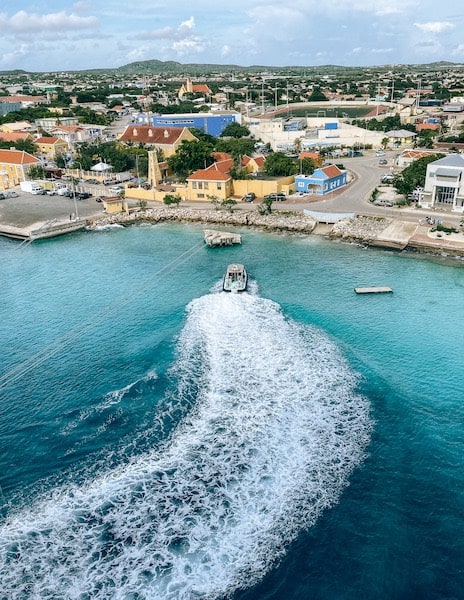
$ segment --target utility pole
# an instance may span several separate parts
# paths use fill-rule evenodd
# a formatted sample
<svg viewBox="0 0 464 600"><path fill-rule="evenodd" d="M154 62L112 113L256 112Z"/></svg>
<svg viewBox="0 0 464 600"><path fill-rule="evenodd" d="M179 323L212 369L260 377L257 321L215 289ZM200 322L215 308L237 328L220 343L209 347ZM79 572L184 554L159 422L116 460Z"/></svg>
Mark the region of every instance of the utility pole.
<svg viewBox="0 0 464 600"><path fill-rule="evenodd" d="M262 114L264 114L264 76L262 79L262 91L261 95L262 101Z"/></svg>

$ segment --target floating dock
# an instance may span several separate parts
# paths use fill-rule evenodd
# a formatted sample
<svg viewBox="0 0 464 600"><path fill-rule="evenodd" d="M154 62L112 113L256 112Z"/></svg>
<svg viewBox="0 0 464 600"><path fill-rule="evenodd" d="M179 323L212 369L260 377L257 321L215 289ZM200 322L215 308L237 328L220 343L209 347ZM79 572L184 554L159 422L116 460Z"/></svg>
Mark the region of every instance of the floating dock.
<svg viewBox="0 0 464 600"><path fill-rule="evenodd" d="M380 286L376 287L359 287L353 288L357 295L358 294L365 294L386 293L392 293L393 291L394 290L390 287L384 286Z"/></svg>
<svg viewBox="0 0 464 600"><path fill-rule="evenodd" d="M204 239L206 244L210 247L231 246L229 245L241 244L241 235L232 233L213 230L204 230Z"/></svg>

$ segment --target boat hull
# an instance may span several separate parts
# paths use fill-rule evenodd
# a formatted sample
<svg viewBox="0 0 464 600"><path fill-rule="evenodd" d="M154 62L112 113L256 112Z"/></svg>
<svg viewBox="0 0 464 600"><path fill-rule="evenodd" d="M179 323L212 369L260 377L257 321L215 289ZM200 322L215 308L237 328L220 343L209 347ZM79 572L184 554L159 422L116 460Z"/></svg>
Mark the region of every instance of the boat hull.
<svg viewBox="0 0 464 600"><path fill-rule="evenodd" d="M239 264L232 264L228 266L228 267L224 276L223 283L223 291L235 293L246 291L248 282L248 276L246 270L244 266Z"/></svg>

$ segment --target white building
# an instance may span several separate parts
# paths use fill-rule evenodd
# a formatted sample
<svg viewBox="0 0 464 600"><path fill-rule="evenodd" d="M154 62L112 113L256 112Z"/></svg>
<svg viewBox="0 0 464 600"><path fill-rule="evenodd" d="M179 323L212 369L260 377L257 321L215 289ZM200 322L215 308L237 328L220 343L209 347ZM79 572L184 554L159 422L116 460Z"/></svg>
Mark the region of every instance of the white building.
<svg viewBox="0 0 464 600"><path fill-rule="evenodd" d="M283 148L301 150L325 147L346 147L357 146L362 147L367 146L380 147L385 134L382 132L372 131L349 124L337 118L315 117L306 117L306 124L304 128L288 129L289 119L279 118L265 119L251 118L245 122L253 136L264 143L269 143L275 151Z"/></svg>
<svg viewBox="0 0 464 600"><path fill-rule="evenodd" d="M452 154L428 164L423 194L421 201L422 206L428 208L451 208L452 211L464 213L464 156L460 154Z"/></svg>

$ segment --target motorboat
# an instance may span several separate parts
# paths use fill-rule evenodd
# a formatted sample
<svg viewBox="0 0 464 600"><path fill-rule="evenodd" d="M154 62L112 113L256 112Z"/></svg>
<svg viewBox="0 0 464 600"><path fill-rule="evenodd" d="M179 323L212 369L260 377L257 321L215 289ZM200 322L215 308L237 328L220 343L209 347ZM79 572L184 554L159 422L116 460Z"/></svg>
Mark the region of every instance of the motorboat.
<svg viewBox="0 0 464 600"><path fill-rule="evenodd" d="M229 292L235 293L245 291L247 287L248 280L248 276L244 265L240 264L229 264L225 273L223 281L223 290Z"/></svg>

